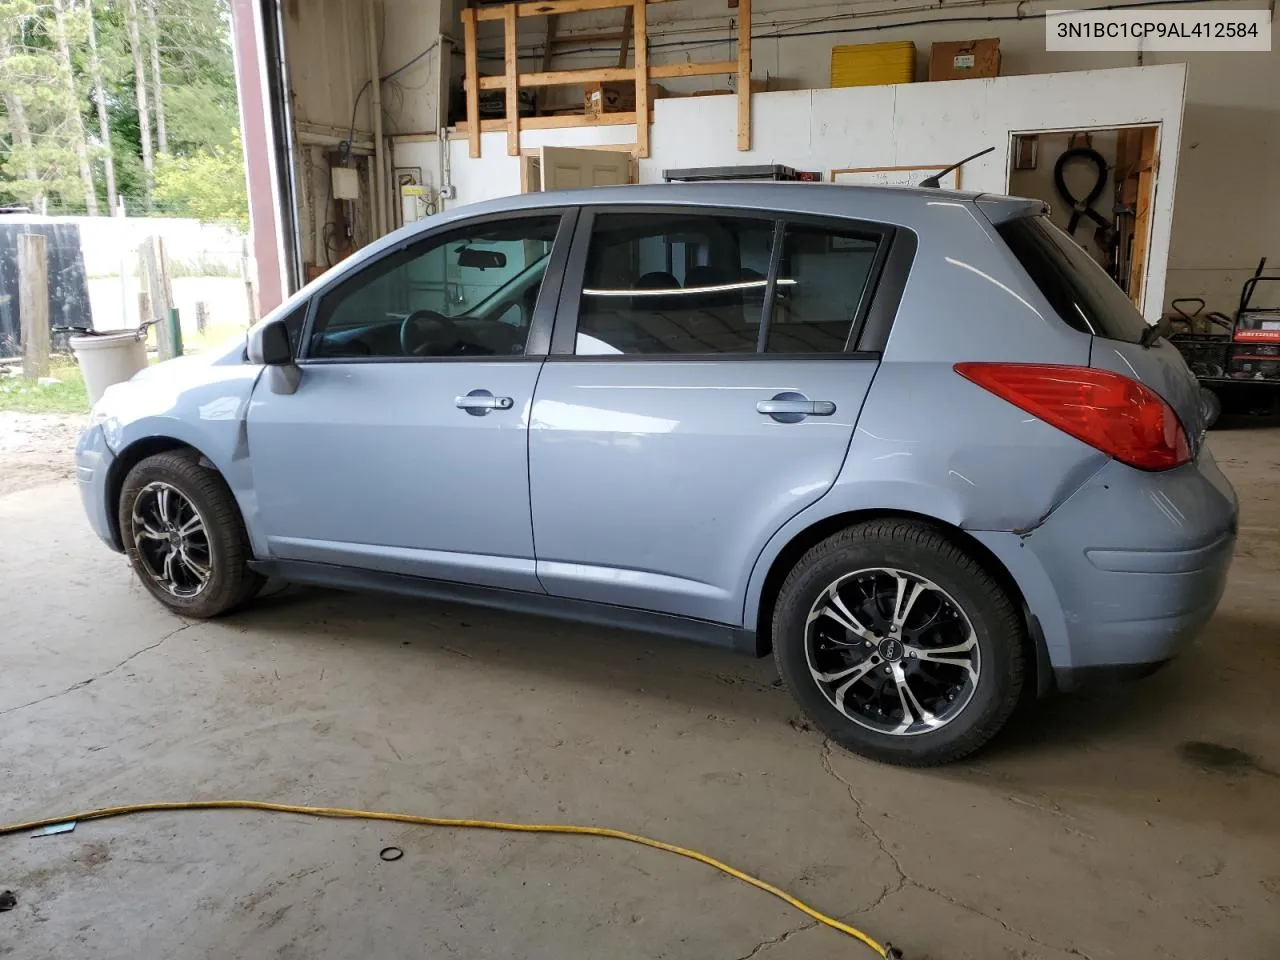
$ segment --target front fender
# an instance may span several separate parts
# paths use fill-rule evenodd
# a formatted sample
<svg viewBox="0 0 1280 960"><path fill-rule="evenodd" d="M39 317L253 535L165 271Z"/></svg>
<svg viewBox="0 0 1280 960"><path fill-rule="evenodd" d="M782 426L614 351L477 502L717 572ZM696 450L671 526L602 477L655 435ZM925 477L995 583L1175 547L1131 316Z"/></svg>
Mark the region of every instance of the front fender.
<svg viewBox="0 0 1280 960"><path fill-rule="evenodd" d="M112 387L104 399L103 409L108 415L103 424L106 442L122 461L128 463L127 451L135 444L157 438L169 438L196 449L213 464L226 481L241 511L255 555L265 556L265 545L259 534L258 513L248 456L245 418L252 393L262 367L248 364L232 366L183 367L181 377L150 377Z"/></svg>

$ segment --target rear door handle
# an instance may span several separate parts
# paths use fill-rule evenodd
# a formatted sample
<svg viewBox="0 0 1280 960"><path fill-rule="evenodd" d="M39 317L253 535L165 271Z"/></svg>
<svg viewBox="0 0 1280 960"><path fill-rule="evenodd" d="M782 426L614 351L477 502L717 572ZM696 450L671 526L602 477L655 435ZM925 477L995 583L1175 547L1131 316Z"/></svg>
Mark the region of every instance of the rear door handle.
<svg viewBox="0 0 1280 960"><path fill-rule="evenodd" d="M507 410L513 408L513 399L509 397L492 395L489 391L480 389L471 391L467 395L455 397L455 406L471 415L482 416L493 410Z"/></svg>
<svg viewBox="0 0 1280 960"><path fill-rule="evenodd" d="M759 413L770 416L780 423L795 423L807 416L832 416L837 410L835 402L810 400L802 394L791 392L785 392L777 395L771 399L757 402L756 408Z"/></svg>

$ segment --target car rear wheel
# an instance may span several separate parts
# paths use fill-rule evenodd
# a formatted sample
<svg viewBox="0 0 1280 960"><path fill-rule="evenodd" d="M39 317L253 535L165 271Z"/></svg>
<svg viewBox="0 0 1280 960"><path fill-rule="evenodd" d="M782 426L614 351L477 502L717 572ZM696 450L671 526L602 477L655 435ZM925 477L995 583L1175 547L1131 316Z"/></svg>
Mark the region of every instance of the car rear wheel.
<svg viewBox="0 0 1280 960"><path fill-rule="evenodd" d="M785 683L811 719L830 738L851 751L888 763L926 765L956 760L979 748L1001 728L1016 706L1023 685L1025 625L1013 601L984 568L936 528L916 521L880 520L849 527L810 549L783 583L773 618L774 656Z"/></svg>
<svg viewBox="0 0 1280 960"><path fill-rule="evenodd" d="M119 504L119 524L128 559L143 586L164 605L185 617L206 618L216 616L249 601L259 590L264 580L246 567L251 554L241 515L229 488L216 470L202 465L196 451L176 451L150 456L134 466L125 479Z"/></svg>

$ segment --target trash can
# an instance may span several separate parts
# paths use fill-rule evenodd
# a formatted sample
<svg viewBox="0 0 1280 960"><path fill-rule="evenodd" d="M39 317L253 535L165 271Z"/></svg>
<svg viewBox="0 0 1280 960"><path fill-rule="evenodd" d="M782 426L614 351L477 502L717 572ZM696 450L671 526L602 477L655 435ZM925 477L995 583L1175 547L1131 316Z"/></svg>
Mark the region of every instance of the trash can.
<svg viewBox="0 0 1280 960"><path fill-rule="evenodd" d="M95 332L69 338L69 343L83 374L90 402L95 404L109 385L128 380L147 366L144 330L123 330Z"/></svg>

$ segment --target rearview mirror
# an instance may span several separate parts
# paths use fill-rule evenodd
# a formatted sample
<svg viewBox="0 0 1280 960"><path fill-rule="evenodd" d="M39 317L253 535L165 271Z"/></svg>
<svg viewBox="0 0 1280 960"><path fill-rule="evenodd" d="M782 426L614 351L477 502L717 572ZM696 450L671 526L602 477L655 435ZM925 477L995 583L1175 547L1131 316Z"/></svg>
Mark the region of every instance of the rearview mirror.
<svg viewBox="0 0 1280 960"><path fill-rule="evenodd" d="M505 254L499 251L482 249L469 246L463 246L458 251L458 266L474 268L482 270L489 268L502 268L506 266L507 260Z"/></svg>
<svg viewBox="0 0 1280 960"><path fill-rule="evenodd" d="M251 331L247 351L250 362L273 366L292 364L293 358L289 334L285 321L275 320Z"/></svg>

